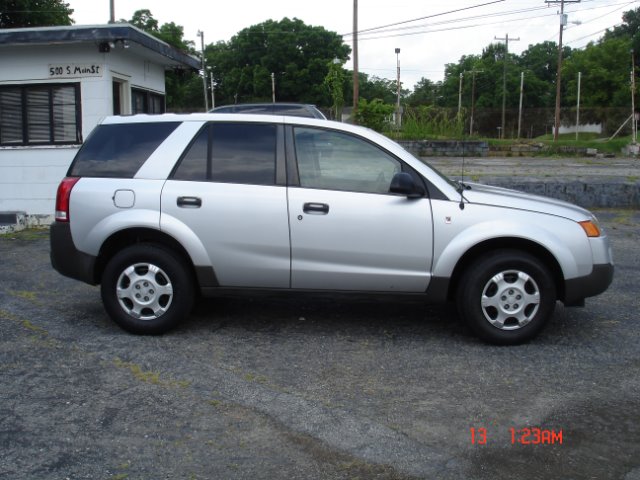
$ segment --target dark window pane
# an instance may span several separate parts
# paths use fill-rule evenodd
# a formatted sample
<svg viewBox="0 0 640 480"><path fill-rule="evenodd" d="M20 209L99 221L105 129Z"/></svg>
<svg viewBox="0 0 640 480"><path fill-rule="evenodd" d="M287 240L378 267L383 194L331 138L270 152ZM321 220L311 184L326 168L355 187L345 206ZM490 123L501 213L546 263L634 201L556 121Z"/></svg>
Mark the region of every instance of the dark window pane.
<svg viewBox="0 0 640 480"><path fill-rule="evenodd" d="M135 114L143 113L147 113L146 100L146 96L145 92L138 90L132 90L132 113Z"/></svg>
<svg viewBox="0 0 640 480"><path fill-rule="evenodd" d="M7 88L5 89L0 89L0 143L5 144L19 144L23 142L22 127L22 90L18 88Z"/></svg>
<svg viewBox="0 0 640 480"><path fill-rule="evenodd" d="M207 181L207 154L209 125L200 132L195 140L188 149L173 176L175 180L200 181Z"/></svg>
<svg viewBox="0 0 640 480"><path fill-rule="evenodd" d="M223 123L213 123L202 131L185 154L173 177L178 180L206 181L260 185L271 185L275 184L276 126L263 124ZM211 158L207 159L208 151L208 141L211 133Z"/></svg>
<svg viewBox="0 0 640 480"><path fill-rule="evenodd" d="M230 123L228 124L213 124L212 157L212 176L211 180L216 182L264 185L273 185L275 181L276 125Z"/></svg>
<svg viewBox="0 0 640 480"><path fill-rule="evenodd" d="M78 153L69 171L70 176L116 177L133 177L138 170L147 159L156 149L178 126L180 122L160 122L156 123L142 123L103 125L97 126Z"/></svg>
<svg viewBox="0 0 640 480"><path fill-rule="evenodd" d="M53 90L53 99L52 97L53 104L75 104L75 88L71 86L66 86L64 87L54 87Z"/></svg>

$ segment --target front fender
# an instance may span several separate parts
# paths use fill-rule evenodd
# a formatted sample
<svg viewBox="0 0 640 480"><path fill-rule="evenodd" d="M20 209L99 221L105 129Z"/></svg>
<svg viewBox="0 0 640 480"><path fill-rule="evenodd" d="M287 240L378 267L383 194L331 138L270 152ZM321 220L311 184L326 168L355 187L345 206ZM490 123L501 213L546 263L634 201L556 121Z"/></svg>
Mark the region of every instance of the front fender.
<svg viewBox="0 0 640 480"><path fill-rule="evenodd" d="M579 277L591 273L593 261L588 239L579 224L569 219L546 214L482 205L467 204L465 210L460 210L457 203L447 202L434 202L442 205L434 206L434 221L435 227L433 276L447 278L451 276L457 264L464 254L472 248L484 242L498 239L515 238L535 243L545 249L556 259L565 279ZM446 222L439 222L438 218L444 218Z"/></svg>

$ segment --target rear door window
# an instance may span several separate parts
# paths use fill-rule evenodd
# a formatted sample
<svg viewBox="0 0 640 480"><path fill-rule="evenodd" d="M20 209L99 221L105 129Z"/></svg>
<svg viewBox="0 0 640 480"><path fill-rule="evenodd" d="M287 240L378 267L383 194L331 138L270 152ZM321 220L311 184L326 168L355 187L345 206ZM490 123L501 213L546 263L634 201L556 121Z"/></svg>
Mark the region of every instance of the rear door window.
<svg viewBox="0 0 640 480"><path fill-rule="evenodd" d="M177 128L180 122L157 122L153 123L134 123L99 125L91 134L76 156L69 170L69 176L105 177L118 178L133 178L138 170L163 141Z"/></svg>
<svg viewBox="0 0 640 480"><path fill-rule="evenodd" d="M272 124L230 123L213 123L208 125L200 132L183 157L172 178L176 180L203 181L260 185L275 185L277 126Z"/></svg>

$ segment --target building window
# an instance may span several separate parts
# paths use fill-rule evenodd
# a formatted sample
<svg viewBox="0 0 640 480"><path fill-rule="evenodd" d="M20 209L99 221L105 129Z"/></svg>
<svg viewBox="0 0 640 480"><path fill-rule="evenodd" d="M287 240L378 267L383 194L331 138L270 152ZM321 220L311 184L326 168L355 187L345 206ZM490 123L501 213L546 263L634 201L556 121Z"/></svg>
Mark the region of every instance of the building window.
<svg viewBox="0 0 640 480"><path fill-rule="evenodd" d="M165 100L163 95L162 95L145 90L132 88L131 90L132 100L132 113L135 114L143 113L152 114L160 114L165 112Z"/></svg>
<svg viewBox="0 0 640 480"><path fill-rule="evenodd" d="M39 84L0 86L0 145L4 146L25 145L41 145L78 144L82 142L81 133L81 115L80 86L78 82L73 84Z"/></svg>

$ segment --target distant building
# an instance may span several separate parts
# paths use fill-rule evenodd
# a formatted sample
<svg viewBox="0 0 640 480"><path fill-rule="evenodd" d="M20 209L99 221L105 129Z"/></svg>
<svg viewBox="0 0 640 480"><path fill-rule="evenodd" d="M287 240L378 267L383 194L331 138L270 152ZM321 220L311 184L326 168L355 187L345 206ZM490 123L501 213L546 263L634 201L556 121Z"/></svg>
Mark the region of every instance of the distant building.
<svg viewBox="0 0 640 480"><path fill-rule="evenodd" d="M57 186L82 143L101 118L110 115L145 113L161 113L165 111L165 70L170 69L199 69L199 60L128 24L108 25L9 29L0 30L0 212L25 212L33 223L46 223L52 220Z"/></svg>

